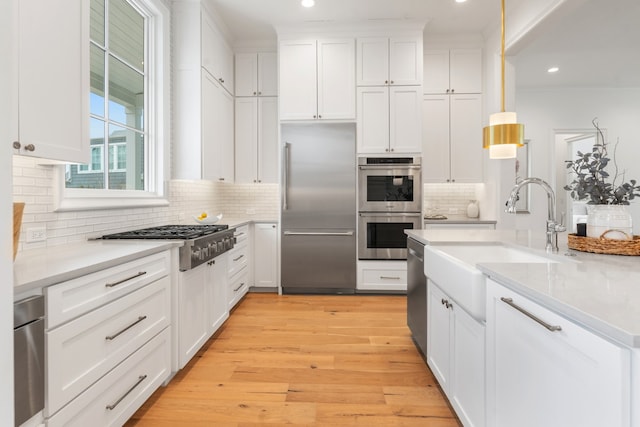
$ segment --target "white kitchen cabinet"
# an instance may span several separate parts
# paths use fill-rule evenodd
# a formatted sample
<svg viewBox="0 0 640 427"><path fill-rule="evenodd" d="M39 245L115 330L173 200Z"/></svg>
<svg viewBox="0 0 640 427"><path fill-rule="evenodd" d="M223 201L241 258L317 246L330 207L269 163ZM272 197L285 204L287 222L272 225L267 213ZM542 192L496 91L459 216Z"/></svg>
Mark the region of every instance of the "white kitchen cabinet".
<svg viewBox="0 0 640 427"><path fill-rule="evenodd" d="M178 305L179 309L178 320L178 359L179 368L183 368L191 359L208 339L213 335L229 316L227 305L227 252L204 264L180 273L178 288Z"/></svg>
<svg viewBox="0 0 640 427"><path fill-rule="evenodd" d="M228 282L227 299L228 309L231 311L247 292L251 284L252 267L251 248L252 237L249 224L236 227L234 235L236 242L234 248L227 253L228 257L227 266L227 278Z"/></svg>
<svg viewBox="0 0 640 427"><path fill-rule="evenodd" d="M615 344L601 337L521 295L489 279L487 283L487 424L495 427L510 426L628 426L630 422L630 350Z"/></svg>
<svg viewBox="0 0 640 427"><path fill-rule="evenodd" d="M392 261L386 260L382 261L364 260L358 260L357 265L357 290L362 291L371 291L375 292L382 291L389 292L406 293L407 289L407 261Z"/></svg>
<svg viewBox="0 0 640 427"><path fill-rule="evenodd" d="M201 45L202 65L230 94L234 95L234 74L233 51L213 22L212 18L203 10L201 16Z"/></svg>
<svg viewBox="0 0 640 427"><path fill-rule="evenodd" d="M415 85L419 87L422 83L423 71L422 36L417 37L371 37L357 38L357 86Z"/></svg>
<svg viewBox="0 0 640 427"><path fill-rule="evenodd" d="M234 182L234 140L233 136L234 118L234 104L233 97L221 87L217 80L207 72L203 70L202 75L202 145L201 149L202 155L202 179L230 183Z"/></svg>
<svg viewBox="0 0 640 427"><path fill-rule="evenodd" d="M325 39L323 40L282 40L279 45L279 76L280 120L355 120L355 39Z"/></svg>
<svg viewBox="0 0 640 427"><path fill-rule="evenodd" d="M207 59L206 53L216 51L203 45L212 39L203 35L209 20L207 13L200 2L184 1L176 1L172 3L174 69L173 76L173 109L174 149L172 153L174 179L206 180L233 182L234 156L233 140L234 120L234 105L232 92L224 87L219 77L212 73L213 65L205 67L203 64L215 61ZM230 82L225 76L225 85Z"/></svg>
<svg viewBox="0 0 640 427"><path fill-rule="evenodd" d="M88 163L90 159L89 140L89 0L65 2L62 14L59 3L43 0L20 0L14 2L17 12L17 46L15 60L18 64L15 83L17 99L18 119L12 132L14 140L14 153L42 158L81 163Z"/></svg>
<svg viewBox="0 0 640 427"><path fill-rule="evenodd" d="M237 97L235 103L236 107L235 134L235 183L278 183L278 103L276 97Z"/></svg>
<svg viewBox="0 0 640 427"><path fill-rule="evenodd" d="M421 90L419 86L403 86L395 87L367 86L357 88L357 150L359 154L393 153L420 153L422 148L422 111Z"/></svg>
<svg viewBox="0 0 640 427"><path fill-rule="evenodd" d="M274 52L259 52L257 53L238 53L235 57L235 96L240 97L263 96L277 96L277 54Z"/></svg>
<svg viewBox="0 0 640 427"><path fill-rule="evenodd" d="M278 251L277 241L278 237L278 228L276 223L255 223L253 232L254 250L253 256L254 264L254 276L253 287L262 288L273 288L277 287Z"/></svg>
<svg viewBox="0 0 640 427"><path fill-rule="evenodd" d="M427 362L464 426L485 426L485 367L484 363L485 335L485 325L477 321L432 281L428 279L427 290Z"/></svg>
<svg viewBox="0 0 640 427"><path fill-rule="evenodd" d="M424 95L422 113L422 128L423 178L424 182L441 182L473 183L483 181L482 120L482 100L480 94L452 95Z"/></svg>
<svg viewBox="0 0 640 427"><path fill-rule="evenodd" d="M169 377L171 369L171 301L172 285L169 264L172 258L168 250L44 288L46 311L50 315L45 335L46 357L46 382L44 415L47 419L47 425L84 425L77 420L85 420L97 411L96 403L100 406L102 425L115 425L124 421ZM122 397L130 387L132 392ZM105 410L107 404L114 408ZM128 368L136 370L135 375ZM140 375L145 377L139 383ZM111 390L105 393L105 387ZM120 403L114 404L121 397Z"/></svg>
<svg viewBox="0 0 640 427"><path fill-rule="evenodd" d="M453 49L451 50L428 50L424 52L424 69L423 86L425 94L455 94L482 93L482 54L480 49Z"/></svg>

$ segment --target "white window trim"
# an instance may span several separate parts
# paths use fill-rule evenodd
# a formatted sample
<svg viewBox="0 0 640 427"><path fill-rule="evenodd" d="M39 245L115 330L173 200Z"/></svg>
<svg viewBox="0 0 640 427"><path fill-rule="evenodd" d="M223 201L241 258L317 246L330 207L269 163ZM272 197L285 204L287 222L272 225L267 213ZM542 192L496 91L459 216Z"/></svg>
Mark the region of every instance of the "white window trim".
<svg viewBox="0 0 640 427"><path fill-rule="evenodd" d="M69 211L165 206L170 205L167 198L168 190L170 139L170 30L170 11L163 0L132 0L147 15L149 30L148 45L150 68L155 71L148 76L149 97L148 102L148 133L157 143L149 145L150 157L156 161L148 165L148 186L153 191L88 189L65 189L65 165L57 166L58 170L54 175L54 212ZM87 86L87 98L89 90ZM88 116L84 119L89 120Z"/></svg>

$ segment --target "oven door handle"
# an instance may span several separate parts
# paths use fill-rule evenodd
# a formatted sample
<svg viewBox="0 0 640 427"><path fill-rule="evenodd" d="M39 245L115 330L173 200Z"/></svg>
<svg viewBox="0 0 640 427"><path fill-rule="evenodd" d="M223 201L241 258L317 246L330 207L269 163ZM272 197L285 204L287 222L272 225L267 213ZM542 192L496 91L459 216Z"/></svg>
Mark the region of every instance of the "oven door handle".
<svg viewBox="0 0 640 427"><path fill-rule="evenodd" d="M391 212L374 212L364 213L360 212L358 216L365 217L417 217L421 216L421 213L413 213Z"/></svg>
<svg viewBox="0 0 640 427"><path fill-rule="evenodd" d="M422 166L402 165L396 165L392 166L388 165L360 165L359 168L361 170L372 170L395 171L416 170L420 170Z"/></svg>

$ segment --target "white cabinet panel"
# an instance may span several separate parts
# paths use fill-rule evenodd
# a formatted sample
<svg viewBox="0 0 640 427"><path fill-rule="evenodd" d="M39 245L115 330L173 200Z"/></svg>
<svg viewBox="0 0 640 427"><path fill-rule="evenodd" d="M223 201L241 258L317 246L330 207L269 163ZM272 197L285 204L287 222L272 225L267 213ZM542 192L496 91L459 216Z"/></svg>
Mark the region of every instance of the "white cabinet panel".
<svg viewBox="0 0 640 427"><path fill-rule="evenodd" d="M487 280L487 424L495 427L510 426L627 426L630 422L630 351L598 336L559 315L500 285L492 280ZM521 309L552 326L559 326L562 330L550 331L539 322L527 316L506 302L517 305Z"/></svg>
<svg viewBox="0 0 640 427"><path fill-rule="evenodd" d="M238 53L235 57L235 85L236 83L235 95L239 97L262 96L277 96L277 55L273 52L260 52L258 53Z"/></svg>
<svg viewBox="0 0 640 427"><path fill-rule="evenodd" d="M179 367L183 368L196 353L209 337L209 321L207 313L207 296L208 266L203 264L191 270L180 273L180 279L178 295L178 304L179 308L178 323L178 351Z"/></svg>
<svg viewBox="0 0 640 427"><path fill-rule="evenodd" d="M257 76L258 80L258 96L277 96L278 94L277 78L278 74L277 65L277 54L274 52L260 52L258 55L258 72Z"/></svg>
<svg viewBox="0 0 640 427"><path fill-rule="evenodd" d="M279 47L279 82L280 116L281 120L314 120L317 116L317 79L316 56L316 41L312 40L282 41Z"/></svg>
<svg viewBox="0 0 640 427"><path fill-rule="evenodd" d="M234 119L234 107L233 96L223 89L218 81L203 69L202 77L202 178L213 181L232 183L234 178L234 146L233 135Z"/></svg>
<svg viewBox="0 0 640 427"><path fill-rule="evenodd" d="M453 49L451 50L429 50L424 52L424 70L423 85L425 94L446 94L482 93L482 54L480 49Z"/></svg>
<svg viewBox="0 0 640 427"><path fill-rule="evenodd" d="M422 140L423 146L423 181L428 182L453 182L464 183L483 182L483 166L481 108L481 95L474 94L462 95L443 95L424 95L422 112L423 116Z"/></svg>
<svg viewBox="0 0 640 427"><path fill-rule="evenodd" d="M389 41L389 77L391 85L422 85L423 70L422 37L391 37Z"/></svg>
<svg viewBox="0 0 640 427"><path fill-rule="evenodd" d="M208 298L209 302L208 307L209 328L208 335L214 334L229 316L227 304L228 298L227 294L228 290L227 265L228 258L226 253L217 257L207 266L208 270L207 284L208 288Z"/></svg>
<svg viewBox="0 0 640 427"><path fill-rule="evenodd" d="M401 87L391 87L389 93L389 98L390 104L389 111L390 115L389 122L390 137L389 142L390 151L401 153L420 153L422 146L421 134L422 132L422 104L420 87L414 86L403 86Z"/></svg>
<svg viewBox="0 0 640 427"><path fill-rule="evenodd" d="M358 87L357 92L357 99L358 103L357 108L358 115L357 120L357 139L358 153L381 153L388 152L389 148L389 87Z"/></svg>
<svg viewBox="0 0 640 427"><path fill-rule="evenodd" d="M254 226L254 282L253 286L258 287L277 287L277 282L278 254L277 245L278 231L277 224L263 223L256 223Z"/></svg>
<svg viewBox="0 0 640 427"><path fill-rule="evenodd" d="M116 364L127 357L152 337L170 324L170 280L167 276L147 286L123 297L115 303L106 305L61 326L46 332L47 362L47 384L45 412L47 416L51 415L109 371Z"/></svg>
<svg viewBox="0 0 640 427"><path fill-rule="evenodd" d="M239 183L278 183L278 114L276 97L247 97L245 98L236 98L235 143L236 156L235 181Z"/></svg>
<svg viewBox="0 0 640 427"><path fill-rule="evenodd" d="M201 19L202 67L212 74L216 79L226 90L232 94L234 93L234 77L233 52L222 35L218 30L212 20L204 10Z"/></svg>
<svg viewBox="0 0 640 427"><path fill-rule="evenodd" d="M407 292L407 261L380 261L358 260L357 265L357 290L384 291L388 291Z"/></svg>
<svg viewBox="0 0 640 427"><path fill-rule="evenodd" d="M450 313L449 309L445 304L448 296L443 292L429 280L427 289L428 315L427 328L428 326L427 341L427 362L437 380L445 392L449 389L450 373L450 338L451 334Z"/></svg>
<svg viewBox="0 0 640 427"><path fill-rule="evenodd" d="M18 121L16 129L13 133L22 148L14 150L15 154L79 163L88 163L90 159L89 142L89 0L64 2L62 14L60 2L37 0L15 0L18 20L16 24L18 46L16 52L17 69Z"/></svg>
<svg viewBox="0 0 640 427"><path fill-rule="evenodd" d="M355 119L355 44L354 39L342 39L338 40L319 40L317 45L318 53L318 118L327 120L338 119Z"/></svg>
<svg viewBox="0 0 640 427"><path fill-rule="evenodd" d="M359 38L357 41L357 86L383 86L388 85L389 77L389 40L386 36L381 38L372 37L368 38Z"/></svg>

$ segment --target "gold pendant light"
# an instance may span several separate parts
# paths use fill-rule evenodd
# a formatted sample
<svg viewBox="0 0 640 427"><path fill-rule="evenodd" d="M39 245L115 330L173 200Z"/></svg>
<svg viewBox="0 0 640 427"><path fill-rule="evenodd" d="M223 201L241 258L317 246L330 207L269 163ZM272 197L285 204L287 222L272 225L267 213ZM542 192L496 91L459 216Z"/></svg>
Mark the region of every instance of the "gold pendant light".
<svg viewBox="0 0 640 427"><path fill-rule="evenodd" d="M517 123L516 112L505 112L505 0L501 0L501 112L492 114L490 117L489 125L483 129L483 148L488 148L490 151L490 159L507 159L516 157L516 151L517 147L522 147L524 142L524 125Z"/></svg>

